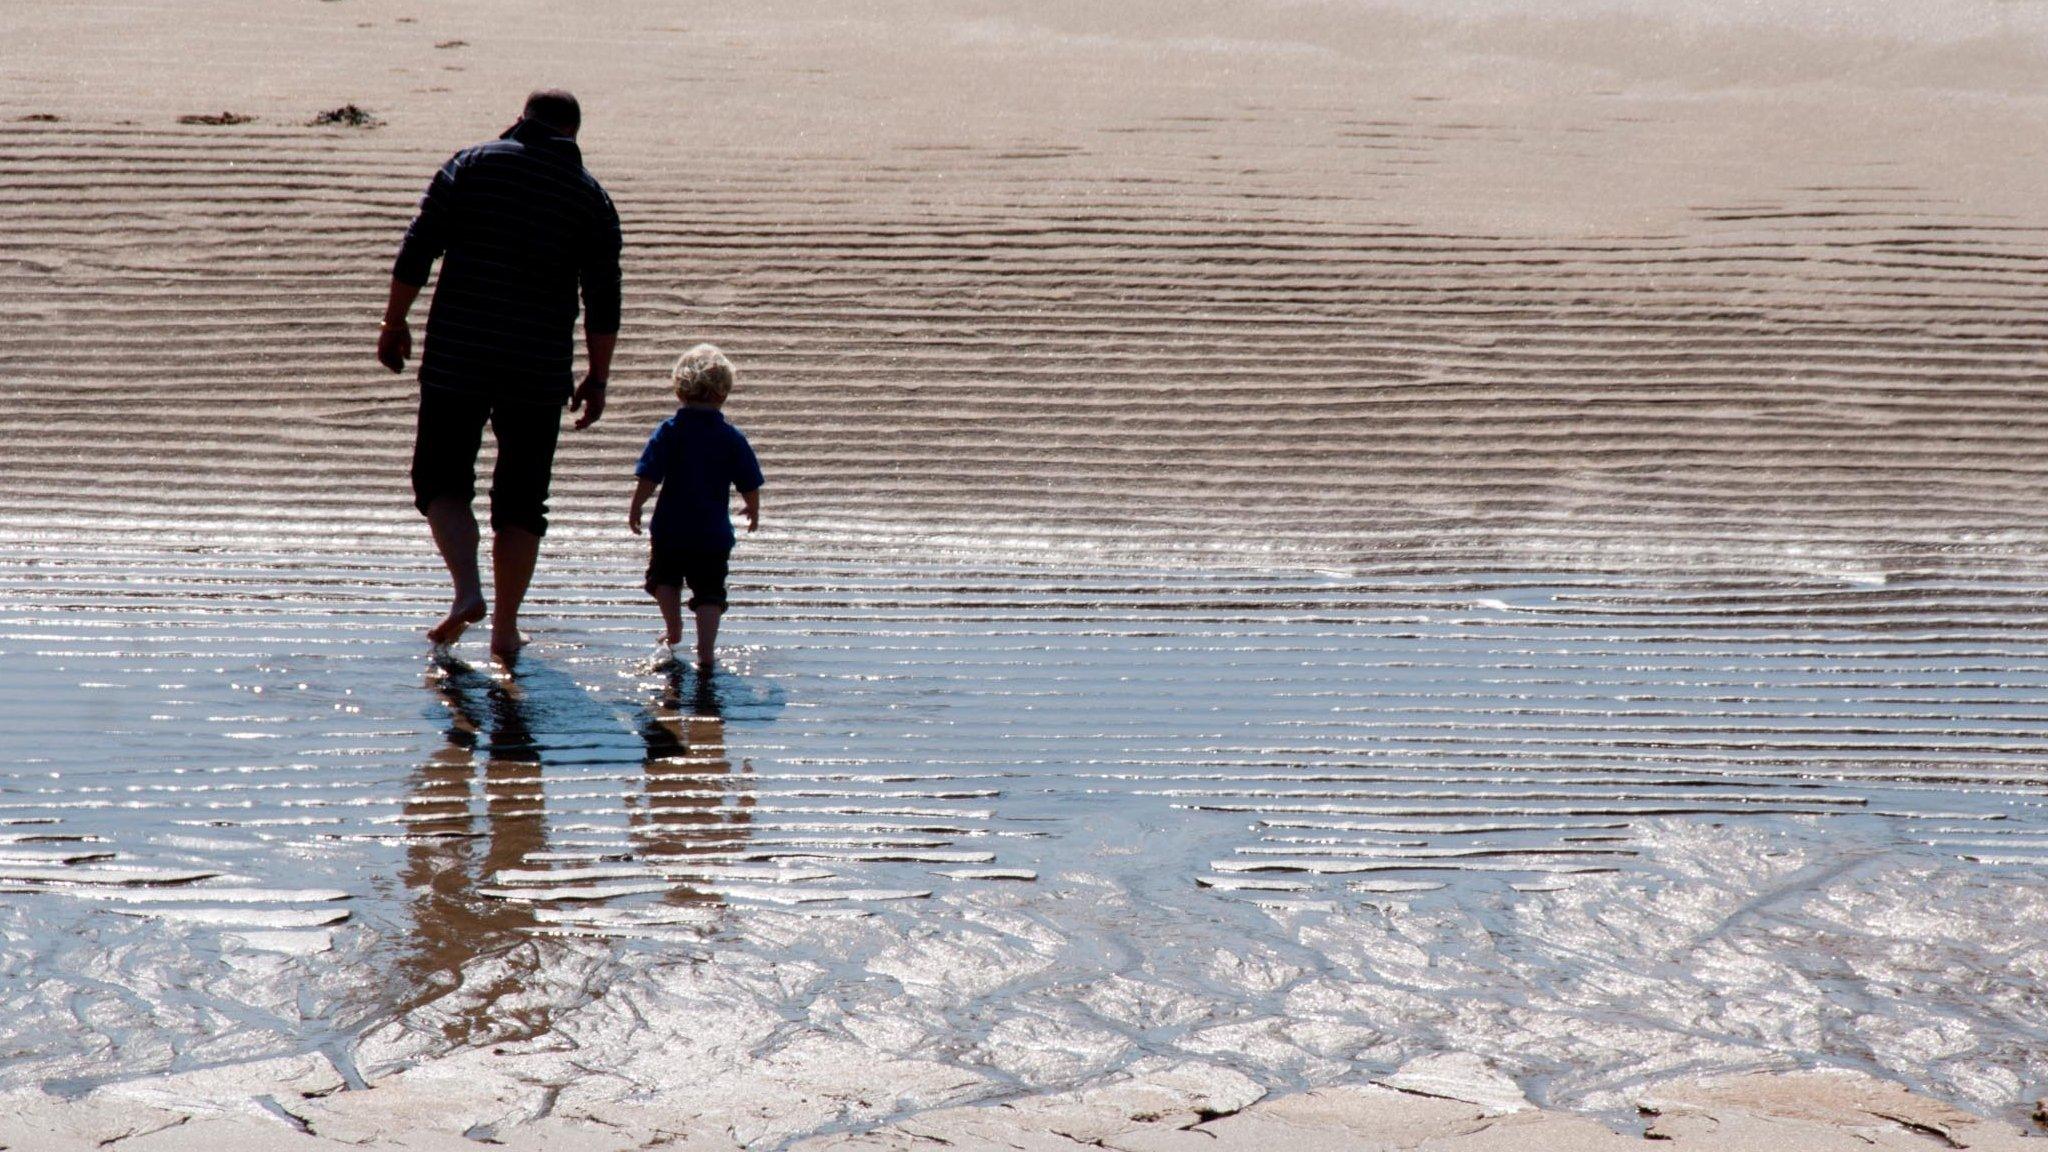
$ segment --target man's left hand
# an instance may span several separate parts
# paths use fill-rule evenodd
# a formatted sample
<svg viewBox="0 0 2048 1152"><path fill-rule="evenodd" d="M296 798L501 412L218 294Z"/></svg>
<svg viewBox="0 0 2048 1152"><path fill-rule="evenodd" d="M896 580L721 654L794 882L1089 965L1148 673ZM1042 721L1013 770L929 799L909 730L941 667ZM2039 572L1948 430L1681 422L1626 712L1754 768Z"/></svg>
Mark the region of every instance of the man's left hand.
<svg viewBox="0 0 2048 1152"><path fill-rule="evenodd" d="M377 360L390 371L396 373L402 371L411 354L411 334L407 324L402 320L393 323L388 322L380 327L377 345Z"/></svg>
<svg viewBox="0 0 2048 1152"><path fill-rule="evenodd" d="M574 427L579 430L595 424L601 417L606 403L606 379L586 376L573 392L569 407L572 412L581 411L582 415L575 421Z"/></svg>

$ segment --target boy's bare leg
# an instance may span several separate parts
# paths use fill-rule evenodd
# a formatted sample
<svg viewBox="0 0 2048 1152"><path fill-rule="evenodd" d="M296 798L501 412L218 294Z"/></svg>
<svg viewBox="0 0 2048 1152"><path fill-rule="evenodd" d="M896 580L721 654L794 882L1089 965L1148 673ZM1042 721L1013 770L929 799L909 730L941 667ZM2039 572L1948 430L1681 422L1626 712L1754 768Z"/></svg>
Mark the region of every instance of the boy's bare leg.
<svg viewBox="0 0 2048 1152"><path fill-rule="evenodd" d="M437 644L454 644L469 625L482 619L486 613L486 604L481 590L478 557L479 529L469 503L452 497L442 497L429 502L427 516L436 545L453 580L454 594L452 607L442 621L428 630L429 640Z"/></svg>
<svg viewBox="0 0 2048 1152"><path fill-rule="evenodd" d="M495 532L493 544L494 591L495 601L492 612L491 653L502 658L512 657L526 642L526 637L518 630L518 615L534 571L540 544L540 536L523 529L508 527Z"/></svg>
<svg viewBox="0 0 2048 1152"><path fill-rule="evenodd" d="M652 589L652 595L660 608L665 628L664 643L671 645L679 644L681 638L681 590L678 586L658 585Z"/></svg>
<svg viewBox="0 0 2048 1152"><path fill-rule="evenodd" d="M722 605L704 605L693 610L696 623L696 644L697 666L700 671L710 671L714 666L714 654L719 622L724 610Z"/></svg>

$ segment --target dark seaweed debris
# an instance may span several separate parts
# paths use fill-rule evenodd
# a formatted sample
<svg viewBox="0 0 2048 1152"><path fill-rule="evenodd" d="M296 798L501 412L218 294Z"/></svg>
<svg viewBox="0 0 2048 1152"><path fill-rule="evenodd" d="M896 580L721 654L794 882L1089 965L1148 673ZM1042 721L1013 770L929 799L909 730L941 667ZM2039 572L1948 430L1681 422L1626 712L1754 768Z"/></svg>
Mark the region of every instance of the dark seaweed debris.
<svg viewBox="0 0 2048 1152"><path fill-rule="evenodd" d="M352 103L320 113L309 122L312 126L346 126L360 128L372 128L380 126L383 122L372 113Z"/></svg>
<svg viewBox="0 0 2048 1152"><path fill-rule="evenodd" d="M49 113L36 113L27 115L18 118L18 122L31 123L52 123L61 121L61 116Z"/></svg>
<svg viewBox="0 0 2048 1152"><path fill-rule="evenodd" d="M227 111L216 114L189 114L178 117L179 123L196 125L227 126L243 124L253 121L256 117L243 115Z"/></svg>

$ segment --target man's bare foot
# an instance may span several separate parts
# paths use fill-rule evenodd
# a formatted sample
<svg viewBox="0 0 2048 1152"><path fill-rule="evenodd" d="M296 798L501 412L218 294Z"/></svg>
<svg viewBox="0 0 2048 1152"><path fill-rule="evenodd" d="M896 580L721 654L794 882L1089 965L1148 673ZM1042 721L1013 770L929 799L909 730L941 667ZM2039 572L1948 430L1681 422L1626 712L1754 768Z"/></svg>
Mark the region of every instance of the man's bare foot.
<svg viewBox="0 0 2048 1152"><path fill-rule="evenodd" d="M427 635L430 641L437 645L451 645L456 643L469 625L482 620L487 614L487 605L480 593L466 599L457 601L443 620L428 630Z"/></svg>
<svg viewBox="0 0 2048 1152"><path fill-rule="evenodd" d="M529 637L515 628L503 629L494 627L490 644L491 655L502 663L509 663L516 659L521 649L529 643Z"/></svg>
<svg viewBox="0 0 2048 1152"><path fill-rule="evenodd" d="M472 670L471 666L461 658L454 648L448 645L436 643L430 647L430 659L435 669L443 675L452 675Z"/></svg>

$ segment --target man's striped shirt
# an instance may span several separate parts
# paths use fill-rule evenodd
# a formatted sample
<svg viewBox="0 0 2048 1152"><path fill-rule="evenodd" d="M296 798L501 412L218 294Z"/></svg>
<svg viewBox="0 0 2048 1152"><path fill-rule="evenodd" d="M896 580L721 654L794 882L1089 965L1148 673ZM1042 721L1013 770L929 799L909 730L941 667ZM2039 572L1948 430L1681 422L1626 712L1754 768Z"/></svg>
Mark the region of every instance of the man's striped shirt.
<svg viewBox="0 0 2048 1152"><path fill-rule="evenodd" d="M608 194L584 167L575 141L536 121L522 120L498 140L457 152L434 177L405 236L392 273L400 282L424 286L435 258L445 256L430 311L419 371L421 384L501 399L564 402L572 391L573 334L580 287L588 332L616 333L620 316L620 224Z"/></svg>

